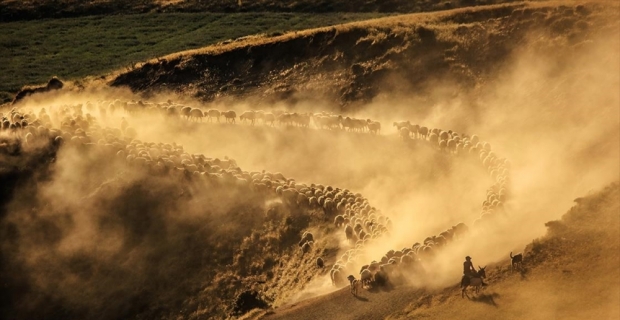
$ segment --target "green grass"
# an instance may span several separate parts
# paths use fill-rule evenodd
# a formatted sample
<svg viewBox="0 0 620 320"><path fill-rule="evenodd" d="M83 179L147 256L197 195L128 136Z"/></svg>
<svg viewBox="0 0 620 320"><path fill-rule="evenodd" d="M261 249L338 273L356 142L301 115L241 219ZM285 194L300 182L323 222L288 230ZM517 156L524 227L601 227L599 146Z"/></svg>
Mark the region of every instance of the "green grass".
<svg viewBox="0 0 620 320"><path fill-rule="evenodd" d="M142 61L174 52L206 46L225 40L258 33L275 34L282 32L332 25L348 22L368 19L387 15L378 13L336 13L316 14L294 13L174 13L164 14L151 13L147 14L103 16L93 16L73 18L34 20L0 23L0 47L2 51L0 55L0 103L8 101L24 85L45 83L51 77L55 75L64 80L78 79L91 75L98 75Z"/></svg>

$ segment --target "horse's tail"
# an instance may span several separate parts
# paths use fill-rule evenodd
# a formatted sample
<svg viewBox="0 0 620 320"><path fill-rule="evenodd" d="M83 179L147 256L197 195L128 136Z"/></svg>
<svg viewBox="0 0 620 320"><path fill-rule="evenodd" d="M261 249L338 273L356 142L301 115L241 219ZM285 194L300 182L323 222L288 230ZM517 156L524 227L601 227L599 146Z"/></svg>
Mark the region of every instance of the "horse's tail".
<svg viewBox="0 0 620 320"><path fill-rule="evenodd" d="M512 252L510 252L510 257L512 260L513 257Z"/></svg>

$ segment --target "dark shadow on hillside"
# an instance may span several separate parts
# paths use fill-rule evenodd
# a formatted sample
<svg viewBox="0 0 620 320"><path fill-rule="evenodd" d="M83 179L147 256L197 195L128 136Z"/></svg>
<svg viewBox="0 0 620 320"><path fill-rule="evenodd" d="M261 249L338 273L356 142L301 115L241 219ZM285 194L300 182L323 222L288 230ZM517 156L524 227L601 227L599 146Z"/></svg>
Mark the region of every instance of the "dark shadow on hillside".
<svg viewBox="0 0 620 320"><path fill-rule="evenodd" d="M356 299L360 301L367 302L369 302L369 299L364 297L362 297L358 295L354 297L356 298Z"/></svg>
<svg viewBox="0 0 620 320"><path fill-rule="evenodd" d="M492 293L488 294L481 294L477 296L471 297L469 298L471 301L478 302L490 305L495 307L499 307L498 306L494 299L500 296L498 293Z"/></svg>
<svg viewBox="0 0 620 320"><path fill-rule="evenodd" d="M393 290L394 289L394 285L389 282L385 282L387 283L377 284L366 290L369 292L374 293L385 292L389 292Z"/></svg>

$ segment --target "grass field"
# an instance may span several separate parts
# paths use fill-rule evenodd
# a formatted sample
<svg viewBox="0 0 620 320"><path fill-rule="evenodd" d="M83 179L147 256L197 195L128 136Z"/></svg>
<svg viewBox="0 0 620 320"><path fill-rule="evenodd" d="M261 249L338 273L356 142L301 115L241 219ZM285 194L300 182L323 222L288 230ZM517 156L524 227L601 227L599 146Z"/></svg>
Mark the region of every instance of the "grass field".
<svg viewBox="0 0 620 320"><path fill-rule="evenodd" d="M0 0L0 21L32 20L46 18L61 18L97 15L133 14L152 12L168 13L177 12L218 12L223 13L246 12L288 12L320 14L330 12L395 12L406 13L435 11L468 6L485 5L518 1L520 0L391 0L301 0L292 1L272 0L136 0L129 1L123 0L39 0L35 1L13 0Z"/></svg>
<svg viewBox="0 0 620 320"><path fill-rule="evenodd" d="M44 83L54 74L64 80L82 78L89 75L98 75L151 58L183 50L201 47L229 39L260 33L273 34L322 26L326 26L384 16L380 13L334 13L316 14L294 13L177 13L164 14L151 13L131 15L93 16L75 18L49 19L0 23L0 47L2 51L0 55L0 103L9 101L23 85Z"/></svg>

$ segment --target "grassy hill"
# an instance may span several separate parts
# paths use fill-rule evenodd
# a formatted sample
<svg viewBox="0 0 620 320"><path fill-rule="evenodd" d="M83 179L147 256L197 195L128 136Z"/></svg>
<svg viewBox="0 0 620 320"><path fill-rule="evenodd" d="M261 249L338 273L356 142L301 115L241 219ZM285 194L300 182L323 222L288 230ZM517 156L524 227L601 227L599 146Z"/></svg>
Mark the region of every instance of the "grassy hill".
<svg viewBox="0 0 620 320"><path fill-rule="evenodd" d="M45 18L74 17L88 15L105 15L154 12L284 12L311 13L344 12L399 12L403 13L435 11L467 6L484 5L516 1L514 0L422 0L418 1L398 0L381 1L375 0L312 0L290 1L268 0L212 0L208 1L194 0L174 0L168 1L146 0L133 1L113 0L104 1L100 0L61 0L26 1L16 0L1 0L0 5L0 21L27 20Z"/></svg>
<svg viewBox="0 0 620 320"><path fill-rule="evenodd" d="M293 103L298 100L312 100L318 98L342 106L371 102L379 95L408 95L412 92L431 97L436 83L451 84L463 92L478 88L500 73L503 65L517 49L532 48L539 54L554 57L559 66L569 55L564 54L567 47L577 50L602 45L606 42L601 35L617 29L619 17L617 6L608 7L608 3L550 3L511 4L457 9L437 13L404 15L293 33L273 37L265 36L175 54L149 61L130 71L121 73L109 82L114 86L126 86L137 92L155 92L164 89L210 101L222 96L246 97L251 96L267 105L283 99Z"/></svg>
<svg viewBox="0 0 620 320"><path fill-rule="evenodd" d="M32 125L0 132L0 319L230 319L256 306L276 308L249 312L243 318L290 319L448 319L453 318L490 319L620 318L619 232L620 188L617 182L601 191L574 200L577 204L560 220L547 223L548 234L526 246L524 271L511 274L507 259L489 265L489 288L464 300L457 286L425 288L397 284L352 297L347 288L303 301L294 298L311 293L313 282L325 280L324 292L333 290L326 274L344 246L344 236L322 209L307 209L253 183L262 169L307 181L345 187L381 199L382 204L401 203L390 209L395 226L434 228L452 219L466 219L470 200L479 214L479 198L462 201L482 183L470 168L464 180L448 162L452 155L398 140L392 123L404 114L389 102L375 108L364 103L391 96L404 99L408 111L424 106L435 114L420 119L429 126L479 134L493 144L493 151L507 157L517 173L509 179L517 186L512 216L539 222L513 226L520 246L542 234L543 221L557 218L572 198L568 192L608 183L618 160L618 123L611 119L619 105L610 87L618 83L616 62L619 20L618 4L562 2L505 4L392 17L288 33L292 29L374 17L378 14L334 14L314 18L300 13L149 13L36 20L4 22L0 43L12 53L0 57L6 101L27 76L43 83L52 73L86 87L105 84L133 90L137 95L126 98L122 89L100 95L66 90L16 105L36 117L44 106L63 133ZM319 111L339 107L345 111L360 109L380 117L385 129L381 135L294 127L194 122L149 113L113 111L114 102L97 103L99 99L143 99L169 90L186 98L178 102L195 106L201 101L225 102L213 108L242 110L284 101L276 110L300 101ZM186 157L203 152L223 165L229 155L248 165L245 182L230 180L232 172L213 176L192 174L178 155L174 158L182 166L153 172L125 154L165 154L157 148L182 150ZM501 254L514 243L491 234L483 239L490 249L484 255ZM484 116L462 104L445 108L456 95L466 101L469 95L489 107ZM305 229L316 234L314 248L304 254L297 245ZM542 54L545 65L514 63L513 55L522 49L525 60ZM131 124L135 134L118 138L124 131L123 120ZM261 291L259 299L247 298L249 291ZM78 6L78 2L56 1L48 3ZM325 258L325 269L317 266L317 257ZM435 201L455 206L432 208ZM506 83L488 93L491 83ZM155 102L177 97L157 95ZM181 47L192 50L165 55ZM217 44L200 49L204 42ZM0 110L7 116L11 107Z"/></svg>
<svg viewBox="0 0 620 320"><path fill-rule="evenodd" d="M120 68L133 66L134 63L175 52L207 46L218 42L254 34L276 35L289 31L326 26L383 16L377 13L327 13L323 14L285 13L260 13L175 13L165 14L153 13L122 15L102 15L72 18L34 20L26 21L0 22L0 27L3 31L0 35L0 46L4 52L0 56L0 103L11 101L14 95L22 86L44 83L51 77L55 75L63 79L77 80L87 76L97 76Z"/></svg>

